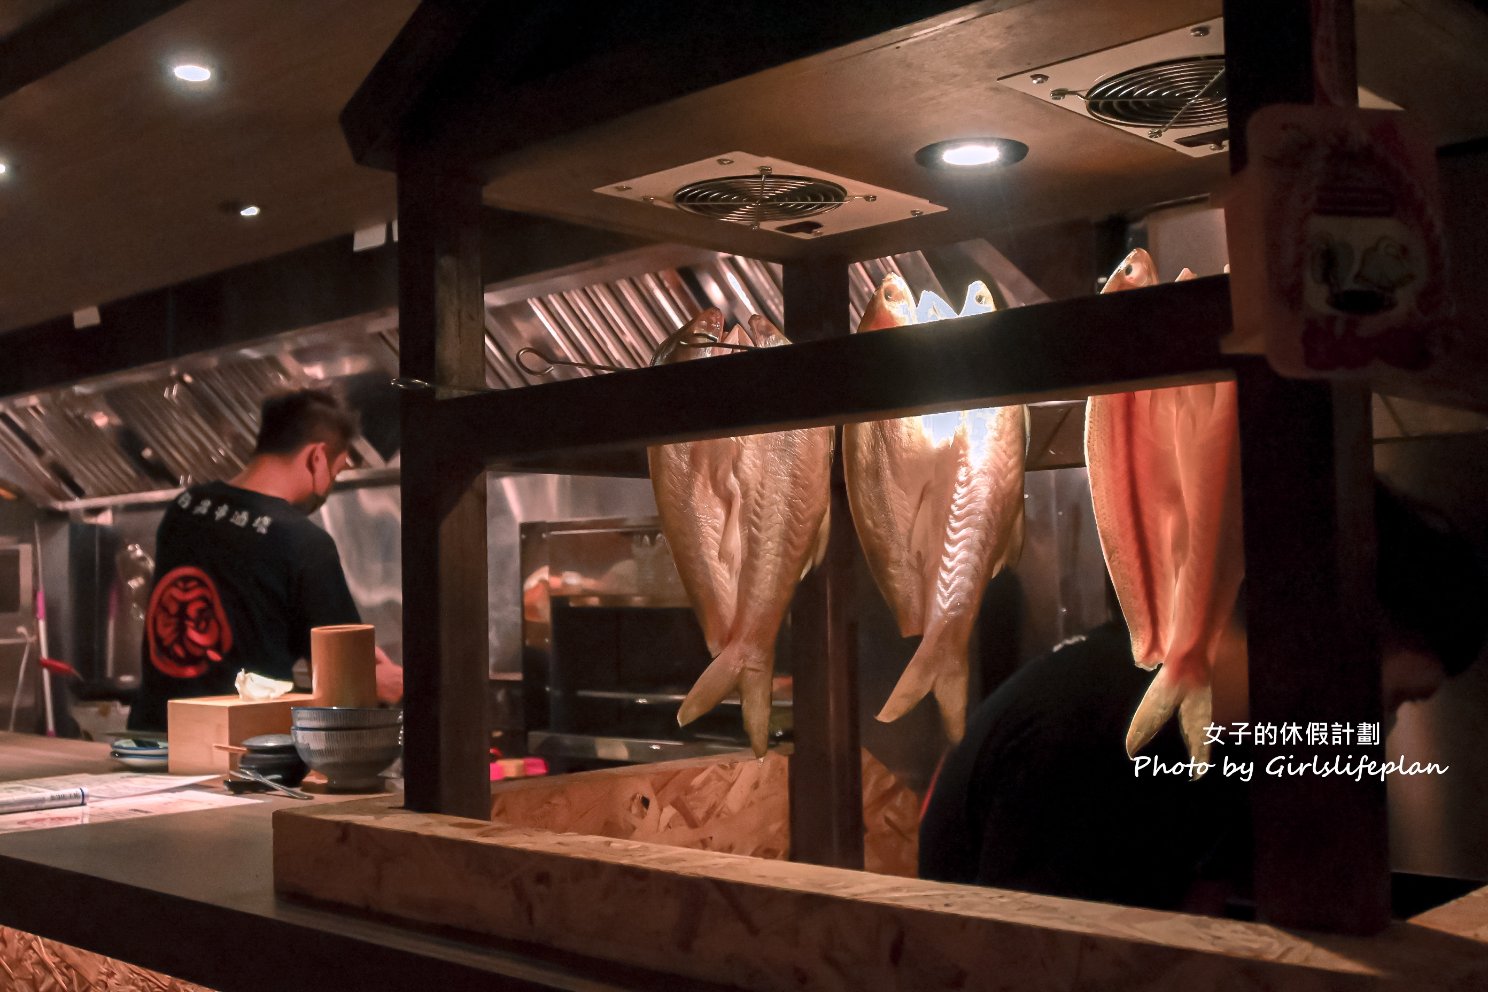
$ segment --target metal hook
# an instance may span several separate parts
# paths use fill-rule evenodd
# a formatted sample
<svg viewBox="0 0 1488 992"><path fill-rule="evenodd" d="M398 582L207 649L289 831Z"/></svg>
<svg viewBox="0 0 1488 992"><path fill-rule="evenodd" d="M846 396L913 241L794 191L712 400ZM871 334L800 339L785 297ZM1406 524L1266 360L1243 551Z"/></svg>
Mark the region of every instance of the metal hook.
<svg viewBox="0 0 1488 992"><path fill-rule="evenodd" d="M629 367L585 362L550 357L537 349L529 346L518 350L516 354L516 363L528 374L536 376L546 375L554 371L557 366L571 367L606 372L627 371ZM539 369L531 367L523 358L530 354L545 364L544 368Z"/></svg>
<svg viewBox="0 0 1488 992"><path fill-rule="evenodd" d="M697 348L720 348L739 351L756 350L756 346L723 342L712 335L702 332L688 332L684 327L670 335L657 347L649 364L654 367L665 363L680 347Z"/></svg>

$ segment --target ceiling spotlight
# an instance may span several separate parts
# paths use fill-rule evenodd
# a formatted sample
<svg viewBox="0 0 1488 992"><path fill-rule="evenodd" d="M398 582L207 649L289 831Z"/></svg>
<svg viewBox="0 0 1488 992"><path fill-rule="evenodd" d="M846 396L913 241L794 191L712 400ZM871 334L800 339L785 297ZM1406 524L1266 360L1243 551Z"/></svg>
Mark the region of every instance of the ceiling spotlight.
<svg viewBox="0 0 1488 992"><path fill-rule="evenodd" d="M9 166L7 162L3 160L0 160L0 175L6 175L9 171Z"/></svg>
<svg viewBox="0 0 1488 992"><path fill-rule="evenodd" d="M917 162L927 168L955 171L1007 166L1023 159L1028 151L1027 145L1009 138L979 137L942 141L920 148L915 157Z"/></svg>
<svg viewBox="0 0 1488 992"><path fill-rule="evenodd" d="M193 63L182 63L174 66L172 70L173 74L176 78L186 82L197 83L206 82L212 78L212 70L204 65Z"/></svg>
<svg viewBox="0 0 1488 992"><path fill-rule="evenodd" d="M260 209L258 206L249 204L241 207L238 211L239 215L243 217L257 217L260 213Z"/></svg>
<svg viewBox="0 0 1488 992"><path fill-rule="evenodd" d="M952 146L942 151L941 158L946 164L957 166L975 166L992 164L1000 158L1000 149L995 145L974 143Z"/></svg>

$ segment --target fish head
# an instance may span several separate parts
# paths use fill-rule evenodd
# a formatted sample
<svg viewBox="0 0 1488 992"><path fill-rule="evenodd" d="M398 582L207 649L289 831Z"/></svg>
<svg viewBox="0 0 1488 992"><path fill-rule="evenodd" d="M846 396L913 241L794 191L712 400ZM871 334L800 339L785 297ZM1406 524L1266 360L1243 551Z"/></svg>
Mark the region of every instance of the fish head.
<svg viewBox="0 0 1488 992"><path fill-rule="evenodd" d="M919 303L915 311L915 323L927 323L939 320L956 318L958 315L942 297L930 290L926 290L922 295Z"/></svg>
<svg viewBox="0 0 1488 992"><path fill-rule="evenodd" d="M651 361L651 365L672 364L701 357L708 357L710 350L704 348L684 346L689 343L694 344L709 340L716 341L722 337L724 319L721 310L709 306L668 337L658 346Z"/></svg>
<svg viewBox="0 0 1488 992"><path fill-rule="evenodd" d="M1105 284L1102 293L1108 293L1156 285L1158 280L1155 263L1149 253L1144 249L1138 248L1132 250L1115 269Z"/></svg>
<svg viewBox="0 0 1488 992"><path fill-rule="evenodd" d="M982 280L975 280L968 288L960 316L968 316L996 311L995 301L987 286Z"/></svg>
<svg viewBox="0 0 1488 992"><path fill-rule="evenodd" d="M757 347L764 348L790 344L789 339L766 317L756 314L749 317L749 332Z"/></svg>
<svg viewBox="0 0 1488 992"><path fill-rule="evenodd" d="M915 305L911 292L902 277L892 272L884 277L878 289L867 305L856 331L861 332L909 325L916 322Z"/></svg>

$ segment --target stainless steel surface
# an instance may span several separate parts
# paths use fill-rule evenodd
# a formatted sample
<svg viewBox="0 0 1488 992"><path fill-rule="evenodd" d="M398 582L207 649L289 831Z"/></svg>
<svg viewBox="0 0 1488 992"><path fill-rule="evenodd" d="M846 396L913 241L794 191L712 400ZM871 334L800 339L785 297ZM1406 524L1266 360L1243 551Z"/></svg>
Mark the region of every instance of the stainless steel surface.
<svg viewBox="0 0 1488 992"><path fill-rule="evenodd" d="M678 760L685 758L740 752L740 747L735 744L700 742L689 742L557 733L535 731L528 734L529 751L545 757L637 763Z"/></svg>
<svg viewBox="0 0 1488 992"><path fill-rule="evenodd" d="M0 484L16 488L38 505L67 512L89 512L137 502L164 502L174 487L234 475L252 450L260 401L272 391L328 383L346 395L363 418L364 434L353 450L354 468L375 471L397 464L396 394L388 384L397 374L396 313L377 312L323 326L292 331L267 341L134 370L52 392L0 399ZM721 308L729 326L759 312L786 330L780 266L742 257L660 246L545 275L522 284L491 287L486 294L487 386L501 389L592 374L597 370L562 366L546 374L522 367L519 354L528 347L555 360L612 368L642 368L666 338L707 305ZM929 263L917 252L853 265L852 302L844 319L855 322L884 272L900 272L916 291L962 294L966 287L942 287Z"/></svg>
<svg viewBox="0 0 1488 992"><path fill-rule="evenodd" d="M375 626L378 645L396 662L402 662L401 503L399 488L387 484L349 489L337 488L314 518L336 541L349 588L363 622Z"/></svg>
<svg viewBox="0 0 1488 992"><path fill-rule="evenodd" d="M666 705L675 706L681 703L686 695L681 693L641 693L629 691L590 689L582 689L574 692L575 697L590 699L618 701L640 705ZM737 694L723 698L720 705L737 707L742 704ZM793 708L793 699L774 699L771 708Z"/></svg>
<svg viewBox="0 0 1488 992"><path fill-rule="evenodd" d="M1448 681L1429 699L1404 705L1386 740L1385 757L1423 763L1435 762L1449 769L1442 775L1392 775L1387 779L1392 867L1400 871L1473 879L1488 879L1488 728L1482 716L1488 709L1488 660L1481 655L1471 669ZM1397 488L1445 515L1467 537L1483 562L1488 562L1488 506L1482 495L1488 491L1488 433L1385 443L1375 445L1375 470Z"/></svg>
<svg viewBox="0 0 1488 992"><path fill-rule="evenodd" d="M492 677L519 676L522 670L523 616L522 590L528 575L522 570L520 530L522 524L540 521L561 522L601 517L652 518L657 512L649 480L547 475L492 475L488 477L488 523L489 615Z"/></svg>

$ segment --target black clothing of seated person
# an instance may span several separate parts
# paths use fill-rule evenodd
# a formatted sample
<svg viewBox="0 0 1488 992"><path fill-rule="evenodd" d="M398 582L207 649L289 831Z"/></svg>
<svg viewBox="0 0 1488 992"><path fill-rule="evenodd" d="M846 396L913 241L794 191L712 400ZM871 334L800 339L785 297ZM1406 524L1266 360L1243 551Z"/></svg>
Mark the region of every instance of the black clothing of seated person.
<svg viewBox="0 0 1488 992"><path fill-rule="evenodd" d="M934 782L920 830L920 877L975 884L1157 908L1181 909L1195 881L1219 877L1245 888L1249 874L1248 817L1244 785L1213 770L1196 781L1186 775L1136 774L1124 748L1127 726L1154 674L1135 667L1125 627L1113 621L1019 669L975 709L963 740L947 755ZM1430 515L1377 484L1376 514L1384 703L1387 719L1402 702L1429 697L1447 675L1460 673L1476 660L1488 631L1488 578L1470 550L1447 529L1430 521ZM1141 753L1173 765L1189 760L1174 718ZM1243 624L1233 626L1243 646Z"/></svg>

